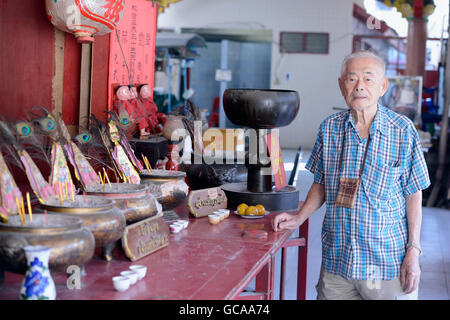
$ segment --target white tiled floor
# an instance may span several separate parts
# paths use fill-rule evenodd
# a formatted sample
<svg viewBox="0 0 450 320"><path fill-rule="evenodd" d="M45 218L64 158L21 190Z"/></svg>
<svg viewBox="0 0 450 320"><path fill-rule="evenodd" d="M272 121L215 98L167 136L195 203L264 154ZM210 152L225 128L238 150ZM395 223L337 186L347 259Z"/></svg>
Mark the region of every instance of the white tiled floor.
<svg viewBox="0 0 450 320"><path fill-rule="evenodd" d="M450 211L436 208L423 208L423 217L421 237L421 242L423 253L420 259L422 274L419 289L419 300L425 300L433 299L440 300L450 300ZM315 285L318 279L321 262L321 247L320 232L325 211L323 207L311 216L309 224L307 286L307 300L316 299ZM285 299L291 300L296 299L297 257L297 248L289 248L288 252ZM299 163L297 177L295 183L300 192L300 199L305 199L308 190L312 182L312 174L305 170L304 166L310 155L310 151L304 150ZM297 150L283 150L283 159L285 164L287 177L290 175ZM279 299L279 273L281 262L281 254L276 255L276 264L275 299Z"/></svg>

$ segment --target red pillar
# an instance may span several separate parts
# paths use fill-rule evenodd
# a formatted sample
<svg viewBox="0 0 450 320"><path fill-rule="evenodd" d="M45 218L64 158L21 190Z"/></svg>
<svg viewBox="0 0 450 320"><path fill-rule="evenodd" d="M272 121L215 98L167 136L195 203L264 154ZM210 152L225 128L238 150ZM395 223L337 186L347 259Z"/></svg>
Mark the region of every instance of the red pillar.
<svg viewBox="0 0 450 320"><path fill-rule="evenodd" d="M422 17L423 13L423 0L414 0L414 17L408 19L408 28L407 45L406 56L407 54L406 63L406 75L415 76L424 76L425 65L427 30L427 20Z"/></svg>

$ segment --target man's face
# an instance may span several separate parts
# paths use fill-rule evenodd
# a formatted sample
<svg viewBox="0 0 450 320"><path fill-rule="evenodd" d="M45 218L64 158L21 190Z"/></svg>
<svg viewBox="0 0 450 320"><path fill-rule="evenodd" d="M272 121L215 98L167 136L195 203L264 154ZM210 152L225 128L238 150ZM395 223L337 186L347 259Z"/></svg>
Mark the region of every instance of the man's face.
<svg viewBox="0 0 450 320"><path fill-rule="evenodd" d="M348 106L352 109L359 111L365 110L376 106L380 97L385 93L388 85L388 81L383 74L383 68L381 64L373 58L367 57L360 57L352 59L348 62L344 73L339 80L339 84L341 92Z"/></svg>

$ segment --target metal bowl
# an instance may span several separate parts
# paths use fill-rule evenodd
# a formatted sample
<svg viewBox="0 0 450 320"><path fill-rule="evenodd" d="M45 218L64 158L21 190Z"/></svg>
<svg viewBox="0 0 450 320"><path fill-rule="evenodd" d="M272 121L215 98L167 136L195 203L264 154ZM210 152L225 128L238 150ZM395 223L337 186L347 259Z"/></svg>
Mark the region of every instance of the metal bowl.
<svg viewBox="0 0 450 320"><path fill-rule="evenodd" d="M52 272L66 272L67 266L74 265L82 266L91 259L94 253L95 242L93 234L86 228L82 226L82 222L81 218L55 214L47 216L47 224L44 214L33 214L33 222L27 221L22 227L19 216L10 216L8 224L0 223L0 269L17 273L25 273L27 264L23 248L28 245L41 245L51 247L49 262L49 266Z"/></svg>
<svg viewBox="0 0 450 320"><path fill-rule="evenodd" d="M150 191L161 205L163 211L171 210L179 206L186 198L189 192L189 188L185 181L186 173L181 171L154 169L150 173L145 169L140 175L142 184L149 186Z"/></svg>
<svg viewBox="0 0 450 320"><path fill-rule="evenodd" d="M110 183L112 184L99 185L86 191L88 195L103 197L107 199L111 199L115 201L117 206L125 216L127 223L133 223L149 217L155 216L160 210L161 206L150 192L150 186L139 184L140 185L125 183Z"/></svg>
<svg viewBox="0 0 450 320"><path fill-rule="evenodd" d="M236 125L248 127L252 128L267 129L286 126L290 124L295 118L299 110L300 102L298 91L284 90L258 89L226 89L223 96L223 105L225 113L229 120Z"/></svg>
<svg viewBox="0 0 450 320"><path fill-rule="evenodd" d="M65 201L62 205L58 197L52 198L45 203L40 205L43 210L47 210L51 214L57 213L81 218L83 226L87 228L93 233L95 240L95 246L103 248L103 258L109 262L112 258L112 252L115 246L115 242L122 237L126 224L125 216L116 205L115 201L97 196L81 195L75 195L75 202Z"/></svg>

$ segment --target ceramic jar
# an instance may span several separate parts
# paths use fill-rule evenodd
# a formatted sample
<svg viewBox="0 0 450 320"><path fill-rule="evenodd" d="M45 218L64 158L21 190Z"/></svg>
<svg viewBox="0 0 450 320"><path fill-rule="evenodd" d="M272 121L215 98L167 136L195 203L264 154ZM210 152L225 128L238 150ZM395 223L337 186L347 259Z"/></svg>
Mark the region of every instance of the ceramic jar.
<svg viewBox="0 0 450 320"><path fill-rule="evenodd" d="M186 132L185 129L184 124L182 120L183 116L168 115L165 122L162 133L163 136L170 141L175 141L173 142L179 141L184 137Z"/></svg>
<svg viewBox="0 0 450 320"><path fill-rule="evenodd" d="M54 300L56 297L56 291L54 282L50 274L50 271L48 263L50 255L51 248L43 246L26 246L24 249L27 262L27 268L20 292L20 300Z"/></svg>

